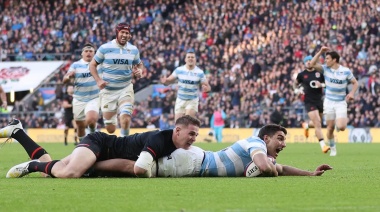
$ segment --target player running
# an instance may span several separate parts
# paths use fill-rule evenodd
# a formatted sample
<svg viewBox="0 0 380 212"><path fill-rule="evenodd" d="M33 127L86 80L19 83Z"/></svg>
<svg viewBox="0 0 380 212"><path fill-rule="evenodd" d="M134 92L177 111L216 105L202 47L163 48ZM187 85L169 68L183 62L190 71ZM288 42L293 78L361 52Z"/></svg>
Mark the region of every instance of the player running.
<svg viewBox="0 0 380 212"><path fill-rule="evenodd" d="M326 91L324 103L324 113L326 118L327 128L327 138L330 144L330 156L336 156L337 152L333 133L336 125L337 131L342 131L346 130L348 118L347 113L347 102L354 99L354 95L358 88L358 83L356 79L353 75L350 69L339 64L340 57L338 53L334 51L329 51L331 48L323 46L319 52L314 56L310 63L310 67L314 68L315 70L319 71L324 75L325 79L326 87ZM318 63L317 62L322 53L326 53L324 66ZM348 87L348 83L352 83L353 86L351 91L347 95L346 91Z"/></svg>
<svg viewBox="0 0 380 212"><path fill-rule="evenodd" d="M305 130L305 136L308 137L308 133L309 127L314 126L315 130L315 134L318 140L323 153L327 153L330 149L325 143L322 131L322 125L323 103L323 87L325 87L324 79L324 75L310 67L310 62L313 57L309 55L304 58L303 61L306 67L304 71L300 72L294 82L293 87L295 89L295 93L300 93L302 89L299 89L299 86L302 86L305 97L304 101L306 110L310 119L310 123L303 122Z"/></svg>

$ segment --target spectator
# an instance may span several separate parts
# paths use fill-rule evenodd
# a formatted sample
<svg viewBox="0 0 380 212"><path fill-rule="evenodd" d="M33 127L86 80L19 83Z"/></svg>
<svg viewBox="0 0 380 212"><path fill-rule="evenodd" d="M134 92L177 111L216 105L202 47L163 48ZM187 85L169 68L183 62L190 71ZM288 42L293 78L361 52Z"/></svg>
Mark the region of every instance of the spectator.
<svg viewBox="0 0 380 212"><path fill-rule="evenodd" d="M226 115L222 108L219 106L216 108L215 109L213 115L212 115L210 123L211 123L211 128L213 129L217 143L221 143L223 138L222 132L224 127L224 120L226 119Z"/></svg>
<svg viewBox="0 0 380 212"><path fill-rule="evenodd" d="M284 121L283 111L282 110L282 106L278 104L276 107L276 109L271 113L270 118L271 123L278 124L278 125L282 125Z"/></svg>
<svg viewBox="0 0 380 212"><path fill-rule="evenodd" d="M294 95L288 83L292 77L301 71L302 57L310 54L314 55L321 45L329 45L338 51L342 59L342 65L350 67L357 78L363 78L366 90L359 90L354 103L348 104L357 106L360 112L367 95L373 95L370 101L376 118L380 109L379 94L376 90L374 67L380 67L380 56L378 52L380 44L379 32L380 20L375 1L363 1L354 5L351 0L344 0L333 3L346 13L336 13L329 1L277 1L270 4L259 4L255 1L232 0L220 1L212 5L207 1L177 1L175 5L164 1L145 1L129 0L128 4L117 1L89 1L84 4L73 1L23 1L18 3L2 5L1 18L0 49L7 53L1 55L3 61L27 60L77 60L71 56L85 43L92 42L97 46L112 39L115 25L121 22L130 21L136 35L131 42L140 48L140 56L146 68L145 78L141 80L133 80L135 92L158 79L162 73L182 65L183 51L193 46L197 55L197 64L204 70L211 87L211 92L206 99L200 102L198 114L205 114L217 102L224 106L227 117L232 116L233 106L240 113L244 113L242 126L247 126L252 108L259 112L268 109L273 102L284 102L284 108L290 108L287 123L294 127L300 127L299 122L302 118L299 114L303 113L303 102ZM140 112L152 108L144 105L136 118L132 117L132 127L145 125ZM172 109L165 98L162 102L166 114L173 113ZM268 122L270 114L262 112L259 118L261 124ZM240 88L240 97L232 91L236 85ZM42 8L39 12L28 12L30 8ZM62 78L67 70L63 69L58 78ZM13 17L19 17L26 23L20 23ZM257 99L258 107L251 103L253 99ZM371 114L363 114L367 120ZM216 99L214 93L221 93ZM176 91L170 91L175 97Z"/></svg>

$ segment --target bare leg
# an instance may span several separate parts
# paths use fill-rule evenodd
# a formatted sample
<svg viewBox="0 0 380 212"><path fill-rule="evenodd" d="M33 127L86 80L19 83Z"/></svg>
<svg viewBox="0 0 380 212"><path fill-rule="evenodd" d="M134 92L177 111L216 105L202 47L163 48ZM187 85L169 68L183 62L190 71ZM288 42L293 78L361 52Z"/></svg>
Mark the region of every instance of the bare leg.
<svg viewBox="0 0 380 212"><path fill-rule="evenodd" d="M96 157L94 153L89 149L85 147L77 147L72 153L71 155L54 164L51 171L52 175L58 178L78 178L82 176L96 161Z"/></svg>
<svg viewBox="0 0 380 212"><path fill-rule="evenodd" d="M336 127L337 127L339 131L344 131L346 129L347 125L347 123L348 119L346 118L337 118L336 121Z"/></svg>
<svg viewBox="0 0 380 212"><path fill-rule="evenodd" d="M323 139L322 127L320 113L319 115L318 111L319 110L309 111L308 115L314 126L315 130L315 134L318 139L319 140Z"/></svg>
<svg viewBox="0 0 380 212"><path fill-rule="evenodd" d="M128 136L129 134L130 124L131 120L131 116L126 114L121 114L120 117L121 134L121 136Z"/></svg>
<svg viewBox="0 0 380 212"><path fill-rule="evenodd" d="M85 121L81 120L76 120L77 130L77 134L79 138L81 138L85 136L85 129L86 125Z"/></svg>
<svg viewBox="0 0 380 212"><path fill-rule="evenodd" d="M135 177L134 171L134 167L135 161L133 161L125 159L111 159L109 160L96 162L94 166L93 167L96 171L105 172L114 172L126 174L126 175Z"/></svg>
<svg viewBox="0 0 380 212"><path fill-rule="evenodd" d="M98 111L88 111L86 114L86 125L90 128L91 132L95 132L98 119L99 119L99 115Z"/></svg>
<svg viewBox="0 0 380 212"><path fill-rule="evenodd" d="M114 133L116 129L116 125L112 123L105 123L106 127L108 133ZM117 113L115 112L103 112L103 116L105 120L109 120Z"/></svg>

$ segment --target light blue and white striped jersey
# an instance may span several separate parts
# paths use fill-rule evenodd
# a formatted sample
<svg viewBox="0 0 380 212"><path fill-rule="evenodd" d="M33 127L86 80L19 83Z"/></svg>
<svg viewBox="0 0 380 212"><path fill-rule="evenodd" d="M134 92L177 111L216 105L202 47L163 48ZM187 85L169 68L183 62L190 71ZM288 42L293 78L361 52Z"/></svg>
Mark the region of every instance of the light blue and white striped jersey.
<svg viewBox="0 0 380 212"><path fill-rule="evenodd" d="M177 67L174 71L172 75L178 79L178 98L184 100L191 100L197 98L198 98L199 92L199 86L202 82L206 81L206 77L203 71L199 67L195 66L193 70L186 69L186 65L182 65L184 66Z"/></svg>
<svg viewBox="0 0 380 212"><path fill-rule="evenodd" d="M325 78L326 89L325 96L328 99L334 101L344 101L346 96L346 91L348 83L354 78L354 77L350 69L341 65L339 67L337 70L333 70L325 65L322 65L323 69L323 73Z"/></svg>
<svg viewBox="0 0 380 212"><path fill-rule="evenodd" d="M124 47L117 44L116 39L100 46L94 57L95 60L102 65L101 69L98 71L102 73L102 79L108 83L104 89L111 90L119 90L124 88L131 84L132 76L132 66L141 63L139 51L137 47L127 42L127 43Z"/></svg>
<svg viewBox="0 0 380 212"><path fill-rule="evenodd" d="M99 90L97 84L95 80L92 76L89 70L88 65L89 67L89 62L87 62L82 59L73 63L72 63L68 71L69 72L75 72L74 85L74 91L73 98L79 101L86 102L99 97Z"/></svg>
<svg viewBox="0 0 380 212"><path fill-rule="evenodd" d="M257 136L250 136L252 137L238 141L232 145L222 150L215 152L206 151L203 163L200 172L200 176L219 177L235 177L244 176L244 171L247 165L252 161L251 157L251 153L256 150L260 150L267 154L267 150L265 142Z"/></svg>

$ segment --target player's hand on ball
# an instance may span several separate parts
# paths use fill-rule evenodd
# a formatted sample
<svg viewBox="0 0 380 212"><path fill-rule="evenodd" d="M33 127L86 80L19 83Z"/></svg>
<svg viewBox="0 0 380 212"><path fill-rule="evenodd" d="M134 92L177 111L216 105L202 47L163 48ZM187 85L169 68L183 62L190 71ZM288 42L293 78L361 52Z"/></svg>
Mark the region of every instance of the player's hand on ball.
<svg viewBox="0 0 380 212"><path fill-rule="evenodd" d="M275 166L276 162L276 161L272 156L268 155L267 155L269 162L273 163Z"/></svg>

